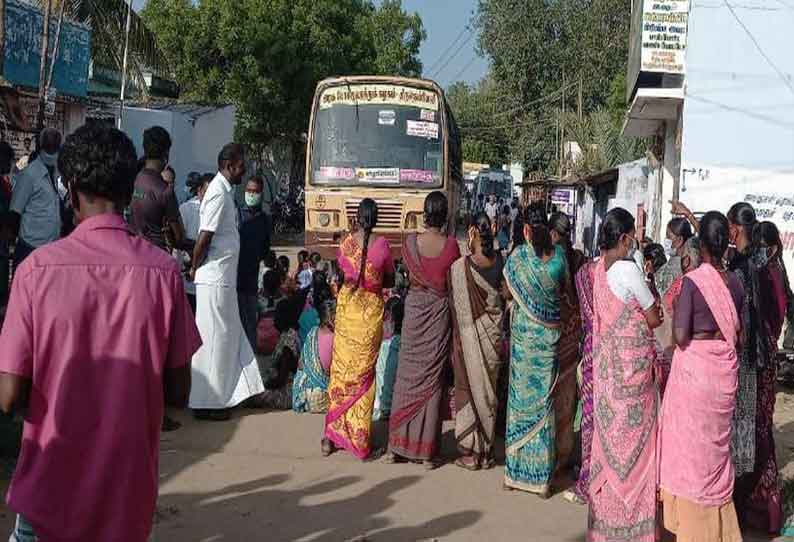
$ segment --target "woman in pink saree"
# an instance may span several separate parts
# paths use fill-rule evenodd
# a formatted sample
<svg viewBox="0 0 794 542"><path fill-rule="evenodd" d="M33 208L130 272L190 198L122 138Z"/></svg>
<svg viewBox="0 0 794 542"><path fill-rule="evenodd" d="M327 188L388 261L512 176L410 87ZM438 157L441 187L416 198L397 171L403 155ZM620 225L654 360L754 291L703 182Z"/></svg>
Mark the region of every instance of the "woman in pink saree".
<svg viewBox="0 0 794 542"><path fill-rule="evenodd" d="M593 402L595 410L590 472L588 538L589 542L655 542L657 532L657 425L658 391L653 376L656 346L653 330L662 323L658 303L651 293L642 272L632 259L637 247L634 218L625 209L615 208L606 215L599 234L602 256L594 271L594 317Z"/></svg>
<svg viewBox="0 0 794 542"><path fill-rule="evenodd" d="M737 343L744 292L741 282L736 275L725 270L722 261L728 245L728 220L719 212L709 212L701 219L700 238L702 265L684 276L674 312L674 332L676 347L662 407L660 442L660 483L664 508L664 523L666 528L677 536L678 542L740 542L742 538L732 498L735 474L730 451L732 425L738 382Z"/></svg>
<svg viewBox="0 0 794 542"><path fill-rule="evenodd" d="M384 307L382 288L393 285L394 269L390 247L385 238L371 235L379 220L376 202L368 198L361 201L357 216L359 230L345 238L339 249L338 262L345 275L345 284L338 295L332 361L328 388L329 404L322 447L323 456L329 455L339 448L344 449L360 459L368 458L371 449L370 436L375 393L375 367L381 342Z"/></svg>

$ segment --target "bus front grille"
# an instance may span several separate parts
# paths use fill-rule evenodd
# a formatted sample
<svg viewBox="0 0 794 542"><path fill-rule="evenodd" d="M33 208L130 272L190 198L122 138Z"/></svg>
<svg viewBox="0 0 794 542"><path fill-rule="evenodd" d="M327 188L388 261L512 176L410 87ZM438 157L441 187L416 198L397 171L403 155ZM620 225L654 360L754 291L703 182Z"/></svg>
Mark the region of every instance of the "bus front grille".
<svg viewBox="0 0 794 542"><path fill-rule="evenodd" d="M386 200L376 199L378 210L378 229L399 229L402 227L403 215L403 202L396 200ZM348 223L351 228L356 225L356 220L358 207L361 200L357 199L353 200L346 200L346 214L348 219Z"/></svg>

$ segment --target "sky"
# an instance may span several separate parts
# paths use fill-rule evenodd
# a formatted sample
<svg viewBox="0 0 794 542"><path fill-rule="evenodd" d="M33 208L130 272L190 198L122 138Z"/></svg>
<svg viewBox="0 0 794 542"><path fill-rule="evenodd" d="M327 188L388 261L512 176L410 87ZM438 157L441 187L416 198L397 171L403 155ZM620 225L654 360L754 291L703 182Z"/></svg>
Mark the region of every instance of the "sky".
<svg viewBox="0 0 794 542"><path fill-rule="evenodd" d="M487 61L476 54L476 33L468 30L461 33L470 21L477 7L477 0L403 0L403 6L406 11L417 12L422 18L427 33L427 37L419 53L424 66L424 76L435 80L443 87L460 80L473 83L485 76L488 68Z"/></svg>
<svg viewBox="0 0 794 542"><path fill-rule="evenodd" d="M425 26L427 37L420 51L420 56L424 66L424 76L436 80L443 88L458 80L474 83L481 79L487 72L487 60L476 55L476 35L471 31L464 31L476 9L477 0L403 0L403 6L406 11L419 13ZM139 9L145 4L145 0L134 0L134 9Z"/></svg>

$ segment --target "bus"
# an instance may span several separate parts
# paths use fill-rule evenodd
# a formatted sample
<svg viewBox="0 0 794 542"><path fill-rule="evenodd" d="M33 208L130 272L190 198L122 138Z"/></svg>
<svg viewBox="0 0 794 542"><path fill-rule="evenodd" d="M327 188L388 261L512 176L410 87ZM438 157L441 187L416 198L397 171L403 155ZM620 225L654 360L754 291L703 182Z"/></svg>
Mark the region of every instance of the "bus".
<svg viewBox="0 0 794 542"><path fill-rule="evenodd" d="M375 231L389 240L395 258L399 258L406 235L423 230L423 204L427 195L436 190L445 192L450 205L449 233L454 234L462 183L462 163L459 131L442 89L433 81L398 77L372 76L328 78L317 85L311 111L306 160L305 183L305 245L308 250L319 252L324 258L334 258L344 234L355 229L357 209L361 199L372 198L378 203L379 221Z"/></svg>

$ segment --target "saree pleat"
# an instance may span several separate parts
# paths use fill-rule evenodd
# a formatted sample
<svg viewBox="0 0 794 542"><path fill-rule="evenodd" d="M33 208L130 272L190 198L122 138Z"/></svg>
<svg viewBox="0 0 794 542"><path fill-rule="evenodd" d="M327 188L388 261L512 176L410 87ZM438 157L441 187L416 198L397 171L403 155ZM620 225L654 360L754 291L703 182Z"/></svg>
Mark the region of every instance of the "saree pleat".
<svg viewBox="0 0 794 542"><path fill-rule="evenodd" d="M603 259L596 266L594 281L594 393L595 419L590 471L588 542L654 542L656 537L657 481L657 424L658 392L653 379L653 365L655 354L655 339L645 320L643 312L636 301L627 304L613 294L607 280L605 264Z"/></svg>
<svg viewBox="0 0 794 542"><path fill-rule="evenodd" d="M479 465L486 465L491 458L495 434L498 402L497 393L498 379L501 366L501 345L503 309L499 291L495 289L473 268L469 257L463 257L453 264L450 275L453 323L453 337L452 360L454 371L456 412L455 421L455 434L458 450L464 455L473 457Z"/></svg>
<svg viewBox="0 0 794 542"><path fill-rule="evenodd" d="M579 306L575 293L564 288L561 297L561 336L559 346L559 375L554 394L554 403L556 426L555 442L556 454L556 471L560 472L568 467L575 444L574 424L577 404L577 367L579 362L582 333L582 324Z"/></svg>
<svg viewBox="0 0 794 542"><path fill-rule="evenodd" d="M783 269L777 261L771 261L765 267L759 277L759 288L761 292L760 327L766 339L759 342L759 347L767 351L765 359L772 361L766 364L758 371L757 382L756 427L756 454L754 471L749 477L748 486L753 488L745 512L749 517L749 523L754 527L772 533L779 533L783 523L782 500L774 438L774 424L773 420L776 400L777 370L775 355L785 319L788 300L784 284Z"/></svg>
<svg viewBox="0 0 794 542"><path fill-rule="evenodd" d="M509 385L507 411L505 485L512 488L537 493L544 493L549 490L554 468L555 419L553 404L553 394L558 372L558 347L560 339L559 289L565 268L564 253L558 246L553 257L547 263L536 256L532 245L523 245L508 258L504 273L507 285L514 299L511 315L511 331Z"/></svg>
<svg viewBox="0 0 794 542"><path fill-rule="evenodd" d="M581 447L581 465L579 471L579 475L574 488L576 495L585 502L589 502L589 489L591 449L593 434L593 293L593 272L595 268L595 263L591 262L584 265L576 276L576 283L584 334L581 365L581 381L579 387L581 405L580 435Z"/></svg>
<svg viewBox="0 0 794 542"><path fill-rule="evenodd" d="M374 382L375 366L382 337L384 304L382 296L362 289L355 290L347 284L338 295L333 352L328 393L329 403L325 434L337 447L345 449L360 459L366 458L370 453L370 435L375 391Z"/></svg>
<svg viewBox="0 0 794 542"><path fill-rule="evenodd" d="M442 383L445 368L449 362L452 338L450 309L446 284L441 290L426 277L417 246L417 236L407 237L402 256L411 276L411 285L406 298L398 366L392 401L392 410L389 425L389 452L411 460L430 460L435 456L441 431L441 408L444 395Z"/></svg>

